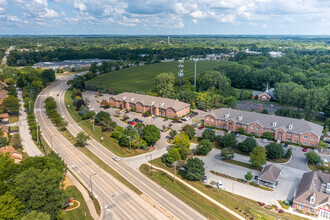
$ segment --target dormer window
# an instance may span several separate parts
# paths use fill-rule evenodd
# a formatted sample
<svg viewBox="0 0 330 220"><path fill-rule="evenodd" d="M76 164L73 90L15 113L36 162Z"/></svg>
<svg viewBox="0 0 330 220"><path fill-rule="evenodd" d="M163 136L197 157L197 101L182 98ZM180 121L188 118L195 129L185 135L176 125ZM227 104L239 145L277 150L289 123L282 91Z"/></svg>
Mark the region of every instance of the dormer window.
<svg viewBox="0 0 330 220"><path fill-rule="evenodd" d="M160 107L164 105L164 103L160 103L159 105Z"/></svg>
<svg viewBox="0 0 330 220"><path fill-rule="evenodd" d="M277 124L277 122L272 122L272 126L275 127Z"/></svg>
<svg viewBox="0 0 330 220"><path fill-rule="evenodd" d="M136 98L131 98L130 101L131 102Z"/></svg>
<svg viewBox="0 0 330 220"><path fill-rule="evenodd" d="M124 100L126 99L126 96L125 96L121 99Z"/></svg>
<svg viewBox="0 0 330 220"><path fill-rule="evenodd" d="M291 123L289 126L289 129L293 129L293 125Z"/></svg>
<svg viewBox="0 0 330 220"><path fill-rule="evenodd" d="M312 196L310 198L310 203L314 204L315 202L315 198L316 197Z"/></svg>
<svg viewBox="0 0 330 220"><path fill-rule="evenodd" d="M228 118L229 116L229 114L225 114L225 118Z"/></svg>
<svg viewBox="0 0 330 220"><path fill-rule="evenodd" d="M238 121L241 121L243 117L244 116L238 116Z"/></svg>
<svg viewBox="0 0 330 220"><path fill-rule="evenodd" d="M155 102L156 101L153 101L149 104L152 106Z"/></svg>

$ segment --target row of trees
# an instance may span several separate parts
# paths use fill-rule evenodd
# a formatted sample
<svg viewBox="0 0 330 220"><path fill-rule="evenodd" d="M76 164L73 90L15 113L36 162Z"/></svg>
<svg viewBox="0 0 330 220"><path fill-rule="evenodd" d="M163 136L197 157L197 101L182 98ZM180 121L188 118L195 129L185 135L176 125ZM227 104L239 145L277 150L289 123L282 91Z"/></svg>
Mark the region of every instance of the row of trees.
<svg viewBox="0 0 330 220"><path fill-rule="evenodd" d="M45 106L46 112L48 116L55 125L61 129L59 130L66 130L67 123L57 111L57 104L54 98L52 97L47 97L45 100Z"/></svg>

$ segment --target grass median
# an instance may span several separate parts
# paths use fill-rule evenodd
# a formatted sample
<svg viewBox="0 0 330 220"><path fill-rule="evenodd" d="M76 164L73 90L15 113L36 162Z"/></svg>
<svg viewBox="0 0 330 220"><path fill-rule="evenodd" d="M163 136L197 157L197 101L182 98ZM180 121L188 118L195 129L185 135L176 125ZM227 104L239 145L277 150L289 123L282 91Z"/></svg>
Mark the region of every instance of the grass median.
<svg viewBox="0 0 330 220"><path fill-rule="evenodd" d="M88 120L82 120L80 116L74 108L71 90L67 90L67 91L64 98L67 109L71 116L80 127L88 134L93 138L100 143L109 150L115 154L121 157L130 157L142 154L149 152L148 151L132 149L132 152L130 152L129 148L125 147L121 147L114 138L111 137L111 132L105 131L103 133L101 127L97 126L94 126L94 132L93 130L93 126L92 121ZM103 137L103 141L101 141L102 136Z"/></svg>
<svg viewBox="0 0 330 220"><path fill-rule="evenodd" d="M248 219L280 219L292 219L294 220L303 219L303 218L287 213L281 214L270 211L259 206L256 201L222 190L212 187L202 183L201 181L190 181L184 180L192 186L220 203L224 205L228 208L234 211L238 214ZM173 191L171 188L177 185L173 183L173 177L171 174L170 176L161 171L154 171L152 176L150 176L150 167L147 165L143 165L140 169L143 173L166 189L179 198L184 197L183 201L191 199L189 194L190 192L185 191L179 192ZM166 170L172 173L174 169L167 167L163 162L162 164L161 158L157 158L152 161L153 165ZM208 206L209 202L216 205L200 195L203 199L203 203L206 199L208 201L201 206ZM215 218L206 214L205 216L212 219L222 219L220 218ZM178 178L182 179L179 170L177 177ZM201 215L207 210L202 210ZM157 179L152 177L157 175ZM181 194L180 197L176 194ZM170 178L170 181L166 180Z"/></svg>

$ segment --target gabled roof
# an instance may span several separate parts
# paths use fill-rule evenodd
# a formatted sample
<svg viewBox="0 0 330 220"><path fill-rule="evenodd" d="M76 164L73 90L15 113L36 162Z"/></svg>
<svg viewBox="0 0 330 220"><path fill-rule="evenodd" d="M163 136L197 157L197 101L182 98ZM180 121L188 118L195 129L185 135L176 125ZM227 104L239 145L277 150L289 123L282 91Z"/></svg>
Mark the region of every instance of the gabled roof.
<svg viewBox="0 0 330 220"><path fill-rule="evenodd" d="M1 89L0 92L0 99L6 99L8 96L8 91L3 89Z"/></svg>
<svg viewBox="0 0 330 220"><path fill-rule="evenodd" d="M267 94L269 96L273 98L275 98L275 90L274 88L270 88L270 89L267 90L269 91L254 91L253 90L252 95L254 98L257 94L259 96L263 94Z"/></svg>
<svg viewBox="0 0 330 220"><path fill-rule="evenodd" d="M124 101L129 102L134 104L138 103L138 102L148 106L153 106L165 109L169 108L173 108L176 111L178 111L185 108L190 107L190 104L185 103L177 100L159 97L152 96L125 92L123 93L119 93L121 94L111 96L110 98L112 97L116 100Z"/></svg>
<svg viewBox="0 0 330 220"><path fill-rule="evenodd" d="M304 174L298 187L295 195L294 202L305 204L309 206L314 207L327 203L330 199L330 195L325 193L326 184L330 182L330 175L328 174L323 173L319 171L313 171L311 172L304 173ZM315 202L311 204L310 199L313 195Z"/></svg>
<svg viewBox="0 0 330 220"><path fill-rule="evenodd" d="M211 115L217 119L224 120L231 120L235 122L246 124L250 124L255 122L259 124L264 128L277 129L282 129L287 132L299 133L299 134L303 133L310 132L314 134L319 137L321 137L323 129L323 126L310 122L306 121L303 119L297 119L291 118L272 115L258 113L254 112L250 112L238 110L227 108L221 108L213 110L205 115ZM239 116L243 116L242 120L239 121L238 118ZM230 113L228 118L225 118L225 115ZM275 122L275 126L273 126L273 122Z"/></svg>
<svg viewBox="0 0 330 220"><path fill-rule="evenodd" d="M264 180L268 182L274 183L275 184L278 179L281 172L281 169L276 166L272 164L265 166L261 173L260 174L258 178L259 179Z"/></svg>

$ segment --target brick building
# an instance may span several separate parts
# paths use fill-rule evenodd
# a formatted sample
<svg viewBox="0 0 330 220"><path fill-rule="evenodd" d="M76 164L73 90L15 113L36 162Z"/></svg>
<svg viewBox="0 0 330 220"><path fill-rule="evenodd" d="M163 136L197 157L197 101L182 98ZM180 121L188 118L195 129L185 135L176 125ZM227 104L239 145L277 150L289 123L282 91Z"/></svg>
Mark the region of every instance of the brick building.
<svg viewBox="0 0 330 220"><path fill-rule="evenodd" d="M323 127L314 123L309 122L302 119L296 119L252 112L243 111L226 108L220 108L222 109L217 109L210 112L204 116L204 123L206 126L210 126L236 132L238 128L244 129L247 134L250 134L260 136L265 132L269 132L273 134L275 140L300 144L307 146L317 146L322 135Z"/></svg>
<svg viewBox="0 0 330 220"><path fill-rule="evenodd" d="M252 99L255 99L256 96L258 96L258 100L269 101L270 101L271 97L272 99L276 99L275 89L273 88L268 89L268 85L267 83L267 87L265 91L264 92L258 91L253 91L252 94Z"/></svg>
<svg viewBox="0 0 330 220"><path fill-rule="evenodd" d="M308 172L304 174L298 187L295 192L293 203L294 210L306 213L309 213L319 217L319 219L330 219L330 175L323 173L319 171L314 171L312 172Z"/></svg>
<svg viewBox="0 0 330 220"><path fill-rule="evenodd" d="M181 117L189 113L190 113L190 104L185 103L177 100L165 98L139 94L125 92L120 94L111 96L109 99L110 106L129 110L136 109L137 112L148 112L153 115L163 116L168 118Z"/></svg>

